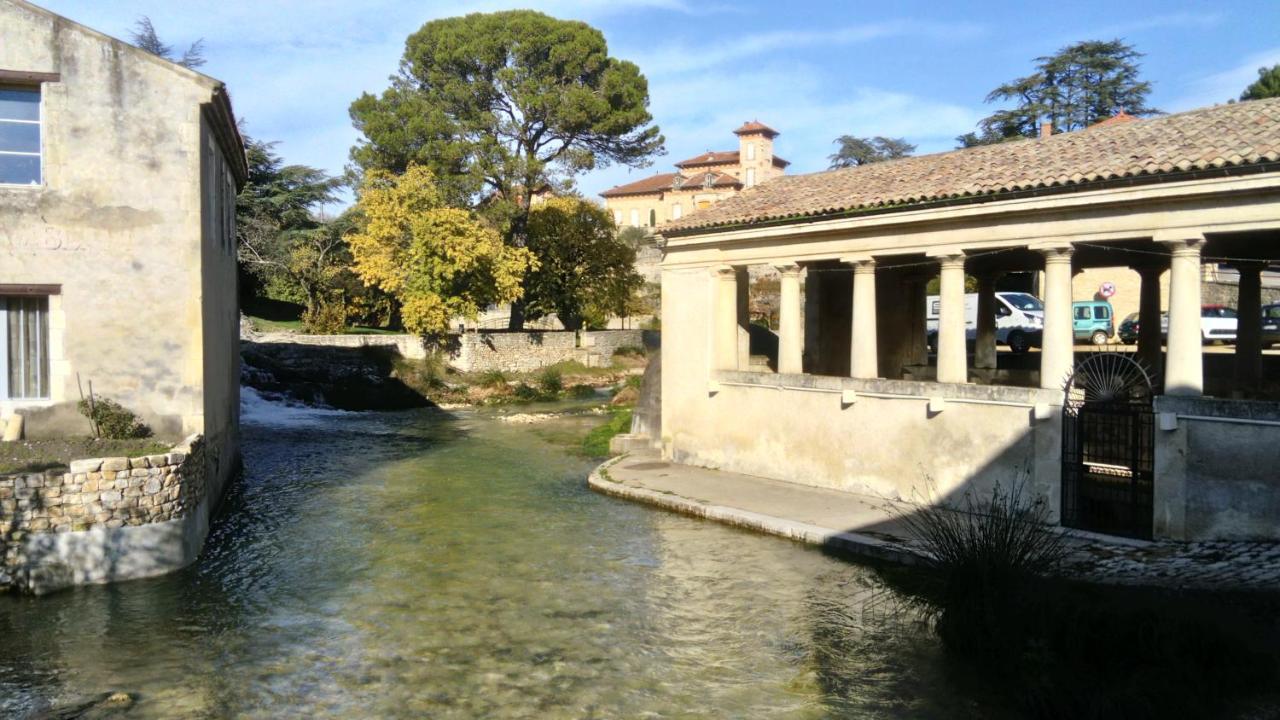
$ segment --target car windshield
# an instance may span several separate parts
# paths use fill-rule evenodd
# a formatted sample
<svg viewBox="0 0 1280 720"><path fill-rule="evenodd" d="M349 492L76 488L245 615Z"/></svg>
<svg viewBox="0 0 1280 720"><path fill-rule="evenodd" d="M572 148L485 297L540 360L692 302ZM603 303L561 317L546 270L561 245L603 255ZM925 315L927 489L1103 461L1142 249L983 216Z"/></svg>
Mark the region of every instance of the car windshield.
<svg viewBox="0 0 1280 720"><path fill-rule="evenodd" d="M1021 311L1043 311L1044 307L1040 299L1027 293L1003 293L1002 298L1013 307Z"/></svg>
<svg viewBox="0 0 1280 720"><path fill-rule="evenodd" d="M1139 313L1131 313L1125 318L1125 322L1137 322L1139 318Z"/></svg>

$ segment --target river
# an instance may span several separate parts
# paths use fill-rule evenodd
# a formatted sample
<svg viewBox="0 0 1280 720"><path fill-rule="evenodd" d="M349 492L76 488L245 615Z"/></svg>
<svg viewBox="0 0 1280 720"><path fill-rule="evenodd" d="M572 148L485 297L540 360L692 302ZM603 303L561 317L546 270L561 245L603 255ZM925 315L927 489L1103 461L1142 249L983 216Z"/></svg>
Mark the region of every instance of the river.
<svg viewBox="0 0 1280 720"><path fill-rule="evenodd" d="M245 475L231 489L198 563L163 578L73 590L41 598L0 596L0 715L22 717L118 690L136 698L123 718L242 717L632 718L647 717L915 718L990 715L982 702L966 696L927 624L873 569L827 556L817 550L593 494L584 481L594 461L575 455L570 444L601 417L580 411L529 426L498 421L501 410L350 413L279 406L246 391L244 412Z"/></svg>

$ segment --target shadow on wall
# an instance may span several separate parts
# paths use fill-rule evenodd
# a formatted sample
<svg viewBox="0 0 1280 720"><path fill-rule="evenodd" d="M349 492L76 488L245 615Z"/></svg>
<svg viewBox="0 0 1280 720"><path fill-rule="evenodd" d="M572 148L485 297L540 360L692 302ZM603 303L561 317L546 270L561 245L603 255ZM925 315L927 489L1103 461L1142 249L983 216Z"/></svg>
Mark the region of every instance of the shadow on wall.
<svg viewBox="0 0 1280 720"><path fill-rule="evenodd" d="M395 376L395 362L398 355L392 347L358 347L354 348L280 343L258 343L243 341L241 345L242 369L242 383L261 392L289 397L313 405L329 406L345 410L396 410L432 406L431 402Z"/></svg>
<svg viewBox="0 0 1280 720"><path fill-rule="evenodd" d="M753 323L748 326L749 340L749 353L752 358L764 358L770 370L776 372L778 367L779 351L779 337L774 331L762 325Z"/></svg>

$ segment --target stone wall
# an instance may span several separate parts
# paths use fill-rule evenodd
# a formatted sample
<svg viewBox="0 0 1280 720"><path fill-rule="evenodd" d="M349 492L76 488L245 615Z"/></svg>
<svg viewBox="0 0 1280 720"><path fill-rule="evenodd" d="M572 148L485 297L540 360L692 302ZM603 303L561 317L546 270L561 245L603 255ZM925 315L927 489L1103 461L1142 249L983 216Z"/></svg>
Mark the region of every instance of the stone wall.
<svg viewBox="0 0 1280 720"><path fill-rule="evenodd" d="M451 336L447 349L449 365L463 372L481 372L495 370L506 372L527 372L564 361L577 361L589 367L594 367L610 363L617 349L627 346L657 348L659 335L657 331L630 329L618 330L584 331L580 334L569 331L537 331L527 332L477 331Z"/></svg>
<svg viewBox="0 0 1280 720"><path fill-rule="evenodd" d="M345 334L341 335L313 335L279 332L257 333L249 333L242 330L241 339L266 344L285 344L348 348L377 347L393 348L403 357L414 359L422 359L428 353L422 337L407 334L391 335L382 334L372 335Z"/></svg>
<svg viewBox="0 0 1280 720"><path fill-rule="evenodd" d="M658 331L635 329L591 331L582 331L582 347L600 355L607 360L612 358L618 350L624 347L656 350L659 345L660 334Z"/></svg>
<svg viewBox="0 0 1280 720"><path fill-rule="evenodd" d="M194 513L207 498L205 447L203 436L192 435L166 453L133 458L113 457L72 461L68 471L0 475L0 588L42 591L42 567L50 559L38 550L51 544L38 541L44 536L139 527L181 520ZM84 574L94 576L91 568Z"/></svg>

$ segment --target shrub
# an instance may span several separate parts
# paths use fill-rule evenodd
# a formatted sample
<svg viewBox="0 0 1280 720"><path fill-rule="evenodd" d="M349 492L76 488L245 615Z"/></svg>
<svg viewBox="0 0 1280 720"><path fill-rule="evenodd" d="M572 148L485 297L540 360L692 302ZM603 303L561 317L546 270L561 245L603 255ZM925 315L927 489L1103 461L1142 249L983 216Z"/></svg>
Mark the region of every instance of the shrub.
<svg viewBox="0 0 1280 720"><path fill-rule="evenodd" d="M567 394L570 398L579 400L596 398L596 389L589 385L579 384L570 387Z"/></svg>
<svg viewBox="0 0 1280 720"><path fill-rule="evenodd" d="M495 388L507 385L508 379L502 371L494 369L485 372L481 374L478 380L478 384L482 387L489 388Z"/></svg>
<svg viewBox="0 0 1280 720"><path fill-rule="evenodd" d="M547 367L540 372L537 377L537 383L539 388L545 395L552 396L558 395L563 389L563 376L561 370L555 367Z"/></svg>
<svg viewBox="0 0 1280 720"><path fill-rule="evenodd" d="M136 414L125 408L117 402L108 398L95 398L91 412L89 400L81 400L78 404L79 412L93 421L101 437L109 439L125 439L150 437L152 430L138 418Z"/></svg>
<svg viewBox="0 0 1280 720"><path fill-rule="evenodd" d="M447 365L442 354L438 352L428 353L423 359L406 359L397 355L393 361L394 376L406 385L424 396L433 391L438 391L447 387L445 379L448 370Z"/></svg>
<svg viewBox="0 0 1280 720"><path fill-rule="evenodd" d="M540 399L541 396L538 390L524 382L521 382L515 386L513 393L515 398L520 401L532 401Z"/></svg>
<svg viewBox="0 0 1280 720"><path fill-rule="evenodd" d="M325 302L319 303L303 312L300 319L304 332L312 334L340 334L346 329L346 309L344 304L340 302Z"/></svg>
<svg viewBox="0 0 1280 720"><path fill-rule="evenodd" d="M619 434L629 432L632 420L632 410L616 410L609 421L590 431L583 441L582 449L585 454L592 457L604 457L608 455L610 442L613 437Z"/></svg>
<svg viewBox="0 0 1280 720"><path fill-rule="evenodd" d="M617 348L614 352L614 356L627 357L644 357L646 353L644 349L641 347L629 345L625 345Z"/></svg>

